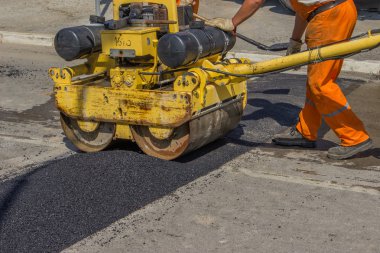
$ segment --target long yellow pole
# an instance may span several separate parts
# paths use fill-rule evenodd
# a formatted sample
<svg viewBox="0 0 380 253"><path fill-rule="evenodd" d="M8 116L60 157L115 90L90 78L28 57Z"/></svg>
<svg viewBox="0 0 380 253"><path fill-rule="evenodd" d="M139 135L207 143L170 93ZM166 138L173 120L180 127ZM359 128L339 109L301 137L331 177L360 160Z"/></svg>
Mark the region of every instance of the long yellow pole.
<svg viewBox="0 0 380 253"><path fill-rule="evenodd" d="M352 40L332 45L310 50L288 56L276 58L276 59L250 64L232 64L225 66L225 71L237 74L250 75L262 74L270 72L277 71L300 65L310 64L327 60L333 58L343 58L343 57L353 53L358 53L362 51L380 46L380 30L373 36L370 30L367 37Z"/></svg>

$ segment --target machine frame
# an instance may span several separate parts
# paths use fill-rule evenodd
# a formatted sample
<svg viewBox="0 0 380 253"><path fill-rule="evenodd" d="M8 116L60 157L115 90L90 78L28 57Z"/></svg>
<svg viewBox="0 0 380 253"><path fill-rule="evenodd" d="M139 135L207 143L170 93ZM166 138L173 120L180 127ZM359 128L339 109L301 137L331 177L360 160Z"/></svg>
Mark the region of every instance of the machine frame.
<svg viewBox="0 0 380 253"><path fill-rule="evenodd" d="M216 139L235 127L239 122L247 102L246 78L236 78L232 80L220 77L214 73L203 71L200 67L210 67L218 63L228 64L233 63L249 63L247 59L223 61L223 55L218 54L203 58L191 64L175 69L169 68L160 62L157 53L158 33L159 27L127 27L116 30L106 30L101 33L102 51L89 56L86 62L77 66L62 68L50 68L49 73L55 84L54 90L57 108L61 113L61 122L66 135L80 150L87 152L95 152L103 149L116 139L134 140L148 154L164 159L170 160ZM176 0L150 0L149 3L166 5L168 19L176 22L168 24L170 33L179 32L179 27ZM114 20L119 20L119 6L144 1L140 0L113 0ZM119 63L126 56L131 64L124 65ZM177 135L187 136L184 142L178 141ZM102 130L107 129L102 138L98 138ZM207 123L213 123L215 128L206 127ZM188 73L188 69L193 69L192 73ZM102 128L102 124L108 126Z"/></svg>

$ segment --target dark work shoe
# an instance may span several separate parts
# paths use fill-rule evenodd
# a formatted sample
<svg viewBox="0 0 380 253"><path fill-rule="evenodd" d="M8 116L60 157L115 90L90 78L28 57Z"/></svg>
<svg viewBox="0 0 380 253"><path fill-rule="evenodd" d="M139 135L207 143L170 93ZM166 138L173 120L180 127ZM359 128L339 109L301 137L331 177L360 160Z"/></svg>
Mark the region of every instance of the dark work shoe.
<svg viewBox="0 0 380 253"><path fill-rule="evenodd" d="M294 126L290 131L289 133L275 135L272 141L275 145L288 146L297 146L307 148L315 148L316 146L316 141L311 141L303 137Z"/></svg>
<svg viewBox="0 0 380 253"><path fill-rule="evenodd" d="M367 140L354 146L339 146L330 148L328 151L327 157L331 159L335 159L340 160L349 158L359 153L367 150L373 147L373 143L371 139Z"/></svg>

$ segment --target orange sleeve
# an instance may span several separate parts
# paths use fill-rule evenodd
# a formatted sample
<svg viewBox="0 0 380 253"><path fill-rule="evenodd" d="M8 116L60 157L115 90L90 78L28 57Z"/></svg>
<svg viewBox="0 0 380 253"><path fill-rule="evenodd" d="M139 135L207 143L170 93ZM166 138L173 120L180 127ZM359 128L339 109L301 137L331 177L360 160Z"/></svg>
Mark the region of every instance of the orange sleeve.
<svg viewBox="0 0 380 253"><path fill-rule="evenodd" d="M193 6L193 11L194 13L198 13L199 7L199 1L201 0L194 0L195 4Z"/></svg>
<svg viewBox="0 0 380 253"><path fill-rule="evenodd" d="M194 13L198 13L199 7L199 0L193 0L194 4L193 5L193 11ZM181 0L176 0L177 7L178 6L179 6L181 2Z"/></svg>

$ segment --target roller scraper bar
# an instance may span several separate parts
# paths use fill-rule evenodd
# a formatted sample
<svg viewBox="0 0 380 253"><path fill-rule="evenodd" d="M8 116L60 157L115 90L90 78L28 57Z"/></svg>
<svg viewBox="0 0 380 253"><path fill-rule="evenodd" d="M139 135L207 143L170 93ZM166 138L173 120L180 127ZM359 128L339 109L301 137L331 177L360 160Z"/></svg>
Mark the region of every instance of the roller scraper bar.
<svg viewBox="0 0 380 253"><path fill-rule="evenodd" d="M244 77L252 77L275 72L282 72L296 67L325 61L335 59L342 59L364 51L368 51L380 46L380 29L376 29L364 34L345 41L310 49L299 53L262 62L250 64L231 64L224 66L222 71L217 69L203 68L203 70L231 76Z"/></svg>

